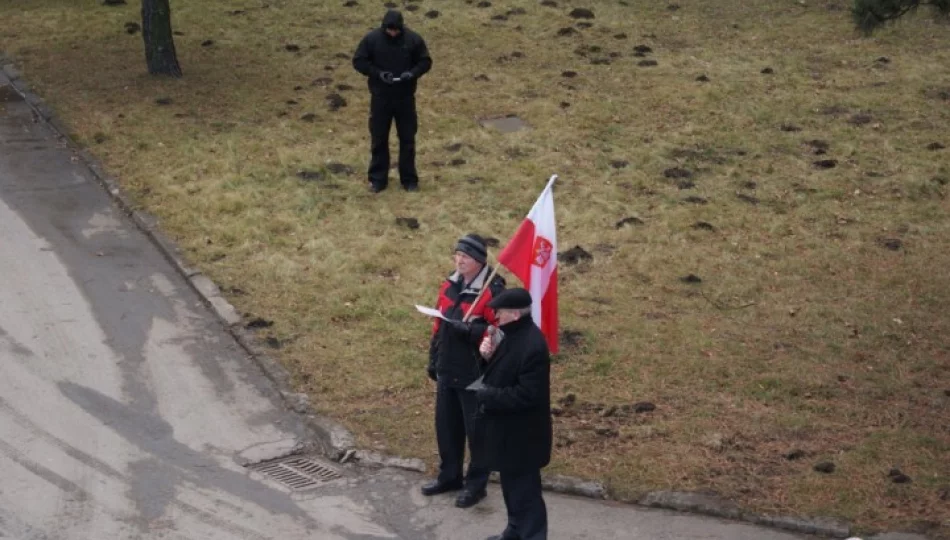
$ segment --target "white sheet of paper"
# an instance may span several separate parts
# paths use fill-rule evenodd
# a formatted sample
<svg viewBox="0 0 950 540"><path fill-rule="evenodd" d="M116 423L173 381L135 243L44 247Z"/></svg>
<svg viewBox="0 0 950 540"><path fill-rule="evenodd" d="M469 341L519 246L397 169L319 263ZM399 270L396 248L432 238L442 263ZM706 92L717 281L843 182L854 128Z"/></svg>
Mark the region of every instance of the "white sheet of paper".
<svg viewBox="0 0 950 540"><path fill-rule="evenodd" d="M419 305L414 305L419 312L431 317L435 317L440 319L447 320L444 316L439 310Z"/></svg>

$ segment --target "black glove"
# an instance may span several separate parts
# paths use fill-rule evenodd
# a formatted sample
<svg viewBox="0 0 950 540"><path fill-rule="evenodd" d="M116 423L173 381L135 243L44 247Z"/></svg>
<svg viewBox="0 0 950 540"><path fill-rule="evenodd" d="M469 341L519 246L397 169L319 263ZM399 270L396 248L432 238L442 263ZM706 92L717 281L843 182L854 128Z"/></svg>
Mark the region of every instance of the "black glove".
<svg viewBox="0 0 950 540"><path fill-rule="evenodd" d="M432 381L437 382L438 380L437 372L435 368L431 366L427 368L427 372L428 376Z"/></svg>
<svg viewBox="0 0 950 540"><path fill-rule="evenodd" d="M394 77L392 72L387 71L383 71L379 73L379 77L384 83L389 84L393 84L393 79Z"/></svg>
<svg viewBox="0 0 950 540"><path fill-rule="evenodd" d="M471 324L460 320L444 320L443 323L447 325L448 329L460 335L469 335L471 331Z"/></svg>
<svg viewBox="0 0 950 540"><path fill-rule="evenodd" d="M407 82L411 80L414 76L412 72L408 71L406 71L401 74L399 78L401 82Z"/></svg>

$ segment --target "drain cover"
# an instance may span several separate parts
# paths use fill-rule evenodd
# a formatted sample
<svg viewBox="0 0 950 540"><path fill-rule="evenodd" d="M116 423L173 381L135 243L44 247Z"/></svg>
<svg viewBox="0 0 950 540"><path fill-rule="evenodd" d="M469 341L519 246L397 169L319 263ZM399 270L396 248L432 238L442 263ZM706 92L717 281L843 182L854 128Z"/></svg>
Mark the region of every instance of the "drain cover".
<svg viewBox="0 0 950 540"><path fill-rule="evenodd" d="M321 461L310 457L298 456L292 456L263 462L247 466L252 470L266 475L276 480L295 491L300 491L314 488L328 481L343 477L337 470Z"/></svg>

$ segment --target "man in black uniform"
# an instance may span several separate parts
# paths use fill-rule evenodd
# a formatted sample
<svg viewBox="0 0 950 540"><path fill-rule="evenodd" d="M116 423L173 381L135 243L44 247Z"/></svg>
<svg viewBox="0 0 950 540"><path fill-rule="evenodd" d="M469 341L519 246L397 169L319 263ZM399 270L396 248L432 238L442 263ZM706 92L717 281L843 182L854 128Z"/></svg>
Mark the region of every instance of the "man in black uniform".
<svg viewBox="0 0 950 540"><path fill-rule="evenodd" d="M547 540L547 515L542 493L540 470L549 463L552 449L552 425L550 409L550 355L544 336L531 318L531 296L524 288L503 291L488 304L495 311L501 333L500 341L489 336L483 339L479 352L490 362L485 369L482 387L476 391L476 399L483 414L486 447L485 458L489 468L500 472L500 479L508 516L508 525L500 536L493 536L488 540Z"/></svg>
<svg viewBox="0 0 950 540"><path fill-rule="evenodd" d="M368 174L371 192L377 193L387 188L390 157L388 142L391 125L395 121L399 142L399 170L401 185L408 191L416 191L418 187L418 175L415 165L415 137L418 127L415 99L417 80L431 69L432 62L423 37L405 27L401 12L389 9L383 18L381 27L371 31L360 41L353 58L353 67L367 77L371 96L369 127L371 138L371 158Z"/></svg>

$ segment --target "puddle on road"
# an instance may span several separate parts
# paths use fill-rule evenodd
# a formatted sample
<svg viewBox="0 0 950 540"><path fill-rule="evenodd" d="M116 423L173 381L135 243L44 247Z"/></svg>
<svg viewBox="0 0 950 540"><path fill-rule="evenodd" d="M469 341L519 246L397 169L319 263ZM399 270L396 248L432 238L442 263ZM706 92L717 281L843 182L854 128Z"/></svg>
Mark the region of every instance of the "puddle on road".
<svg viewBox="0 0 950 540"><path fill-rule="evenodd" d="M0 85L0 103L8 103L18 101L23 101L23 97L10 86L8 85Z"/></svg>

